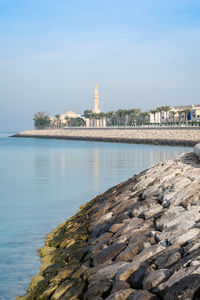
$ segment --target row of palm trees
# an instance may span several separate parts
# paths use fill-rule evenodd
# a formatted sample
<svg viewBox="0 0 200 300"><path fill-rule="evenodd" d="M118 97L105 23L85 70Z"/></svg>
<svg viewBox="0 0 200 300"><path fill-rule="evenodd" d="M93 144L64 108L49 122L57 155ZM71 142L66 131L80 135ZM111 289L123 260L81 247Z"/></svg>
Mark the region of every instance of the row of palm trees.
<svg viewBox="0 0 200 300"><path fill-rule="evenodd" d="M106 126L130 126L146 124L149 122L149 113L147 112L143 112L142 113L140 109L134 108L136 109L129 109L124 110L120 109L116 111L110 111L106 113L101 112L97 114L89 110L84 111L84 113L83 117L88 118L91 120L94 119L98 120L105 118L106 120Z"/></svg>
<svg viewBox="0 0 200 300"><path fill-rule="evenodd" d="M79 117L75 118L71 118L67 116L64 119L64 121L61 117L60 114L57 114L53 119L52 121L51 119L50 126L52 128L62 128L66 126L71 127L84 127L86 124L85 120L83 118Z"/></svg>
<svg viewBox="0 0 200 300"><path fill-rule="evenodd" d="M120 109L116 111L110 111L106 113L102 112L98 113L95 113L91 110L85 110L83 116L85 118L89 119L90 121L95 120L100 120L105 119L106 121L106 126L132 126L137 125L148 124L149 122L149 113L147 112L143 112L142 113L140 109L134 108L136 109L125 109L127 110ZM78 127L79 126L85 126L85 122L83 118L83 122L82 123L79 117L76 121L76 119L68 118L70 117L65 117L65 122L62 121L59 114L57 114L52 122L50 126L53 128L61 128L65 126L76 126L76 122Z"/></svg>
<svg viewBox="0 0 200 300"><path fill-rule="evenodd" d="M187 124L190 118L189 117L190 109L186 109L178 111L174 111L170 106L166 105L166 106L157 107L157 108L148 112L143 112L139 109L137 108L122 110L124 109L120 109L116 111L110 111L106 113L100 112L102 113L97 114L95 113L91 110L86 110L84 113L83 117L88 118L91 120L94 119L98 120L99 119L105 118L106 120L106 126L133 126L138 125L149 124L150 122L149 113L153 114L154 116L154 121L156 113L160 113L160 119L162 123L175 123L175 115L177 115L178 113L179 118L178 122L184 122ZM165 111L165 116L164 121L161 117L161 113Z"/></svg>

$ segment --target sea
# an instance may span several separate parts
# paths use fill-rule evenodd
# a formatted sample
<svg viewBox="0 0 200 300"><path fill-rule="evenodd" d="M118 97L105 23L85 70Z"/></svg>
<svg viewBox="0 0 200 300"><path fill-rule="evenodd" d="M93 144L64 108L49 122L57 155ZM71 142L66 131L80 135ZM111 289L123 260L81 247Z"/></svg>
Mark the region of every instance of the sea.
<svg viewBox="0 0 200 300"><path fill-rule="evenodd" d="M0 300L12 300L17 296L24 296L32 276L39 272L40 261L36 251L44 244L46 234L75 213L81 205L113 186L127 179L153 165L176 156L184 152L190 152L193 148L187 147L164 146L135 144L104 143L80 141L55 140L27 138L10 138L15 132L0 132Z"/></svg>

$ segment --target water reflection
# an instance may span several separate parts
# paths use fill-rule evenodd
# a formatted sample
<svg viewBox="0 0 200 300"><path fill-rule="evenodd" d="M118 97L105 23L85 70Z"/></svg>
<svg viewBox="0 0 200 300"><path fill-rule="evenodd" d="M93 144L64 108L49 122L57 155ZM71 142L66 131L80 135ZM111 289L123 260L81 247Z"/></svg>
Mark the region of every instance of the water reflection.
<svg viewBox="0 0 200 300"><path fill-rule="evenodd" d="M99 189L99 151L96 147L93 152L94 162L94 189L97 193Z"/></svg>

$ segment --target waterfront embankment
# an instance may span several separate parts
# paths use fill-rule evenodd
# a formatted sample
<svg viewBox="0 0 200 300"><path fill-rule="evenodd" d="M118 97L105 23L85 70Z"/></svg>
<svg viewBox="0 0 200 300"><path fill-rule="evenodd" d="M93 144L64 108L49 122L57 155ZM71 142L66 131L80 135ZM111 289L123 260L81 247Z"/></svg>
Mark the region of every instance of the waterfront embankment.
<svg viewBox="0 0 200 300"><path fill-rule="evenodd" d="M76 299L139 300L157 299L172 300L199 299L200 292L200 161L194 153L188 153L171 160L163 162L150 168L122 183L110 189L83 206L77 214L59 226L47 236L45 244L39 251L42 263L40 273L33 278L27 295L17 299L30 300L46 299L57 300Z"/></svg>
<svg viewBox="0 0 200 300"><path fill-rule="evenodd" d="M200 129L195 128L195 130L191 128L182 128L178 129L174 128L160 129L151 128L145 129L139 128L125 129L108 129L110 128L102 129L73 129L59 129L37 130L27 130L19 133L14 137L35 138L45 138L73 140L95 141L102 142L111 142L132 143L151 144L170 145L174 145L193 146L199 142L200 142Z"/></svg>

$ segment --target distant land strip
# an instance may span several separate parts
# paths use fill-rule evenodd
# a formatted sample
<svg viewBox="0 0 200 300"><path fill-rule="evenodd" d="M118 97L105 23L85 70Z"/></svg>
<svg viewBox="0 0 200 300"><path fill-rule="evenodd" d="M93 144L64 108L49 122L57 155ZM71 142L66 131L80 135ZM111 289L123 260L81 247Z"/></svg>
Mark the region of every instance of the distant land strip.
<svg viewBox="0 0 200 300"><path fill-rule="evenodd" d="M99 129L97 128L92 130L90 129L79 129L56 129L34 130L28 130L24 131L12 136L12 137L29 138L61 139L68 140L86 141L105 142L122 143L145 144L163 145L184 146L193 146L200 142L200 129L196 130L192 128L182 129L169 128L160 130L155 128L149 129L141 129L137 130L125 129L110 129L108 130L104 128Z"/></svg>

